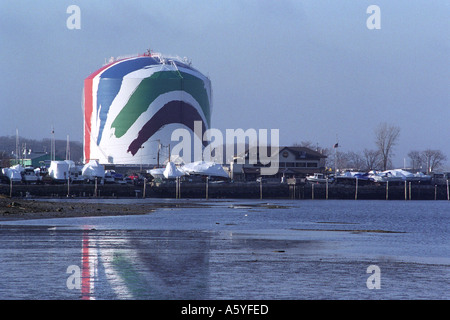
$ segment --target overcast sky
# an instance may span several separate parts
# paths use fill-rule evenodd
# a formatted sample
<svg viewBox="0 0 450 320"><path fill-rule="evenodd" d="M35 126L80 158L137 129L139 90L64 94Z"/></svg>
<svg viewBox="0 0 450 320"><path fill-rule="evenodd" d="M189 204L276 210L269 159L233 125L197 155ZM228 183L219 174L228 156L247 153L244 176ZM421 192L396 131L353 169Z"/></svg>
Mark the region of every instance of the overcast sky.
<svg viewBox="0 0 450 320"><path fill-rule="evenodd" d="M400 167L410 150L441 149L450 159L450 0L399 1L363 0L330 1L236 0L157 0L98 1L88 0L52 1L36 0L32 1L0 0L0 135L15 135L17 128L20 136L37 139L48 138L54 125L56 138L83 141L82 92L84 79L103 65L110 56L143 53L149 48L156 52L190 58L195 67L210 77L213 87L212 127L219 129L280 129L280 145L309 141L322 147L332 147L338 138L341 151L361 151L365 148L374 149L374 130L379 123L386 122L401 127L399 143L395 150L395 164ZM368 29L365 21L372 15L365 10L373 4L380 8L381 29ZM68 29L66 23L71 14L66 11L71 4L80 7L80 29Z"/></svg>

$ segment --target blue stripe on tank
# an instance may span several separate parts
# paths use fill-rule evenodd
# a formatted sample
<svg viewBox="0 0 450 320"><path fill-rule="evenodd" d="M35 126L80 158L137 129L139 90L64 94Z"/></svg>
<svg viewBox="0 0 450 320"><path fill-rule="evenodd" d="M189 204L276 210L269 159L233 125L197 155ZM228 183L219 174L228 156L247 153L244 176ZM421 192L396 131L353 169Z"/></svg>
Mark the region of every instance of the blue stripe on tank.
<svg viewBox="0 0 450 320"><path fill-rule="evenodd" d="M111 105L120 90L122 82L124 76L132 72L143 68L150 65L155 65L160 63L151 57L139 57L117 63L100 74L100 79L97 92L97 112L100 121L99 132L97 139L97 145L99 145L107 118L108 113Z"/></svg>

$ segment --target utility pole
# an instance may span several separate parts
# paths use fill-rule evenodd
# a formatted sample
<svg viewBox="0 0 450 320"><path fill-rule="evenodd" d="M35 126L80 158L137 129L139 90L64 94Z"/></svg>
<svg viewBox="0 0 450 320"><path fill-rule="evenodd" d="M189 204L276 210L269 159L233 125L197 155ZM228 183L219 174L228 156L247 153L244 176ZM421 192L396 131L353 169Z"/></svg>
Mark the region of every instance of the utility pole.
<svg viewBox="0 0 450 320"><path fill-rule="evenodd" d="M66 160L70 160L70 148L69 139L69 135L67 135L66 151Z"/></svg>
<svg viewBox="0 0 450 320"><path fill-rule="evenodd" d="M157 166L159 169L160 165L160 156L161 144L159 140L158 139L158 144L157 159Z"/></svg>
<svg viewBox="0 0 450 320"><path fill-rule="evenodd" d="M52 125L51 138L51 161L55 161L55 147L54 132L54 128Z"/></svg>
<svg viewBox="0 0 450 320"><path fill-rule="evenodd" d="M140 153L140 174L142 171L142 161L143 163L142 156L142 151ZM140 148L141 150L145 147L144 146L141 146Z"/></svg>
<svg viewBox="0 0 450 320"><path fill-rule="evenodd" d="M19 139L18 130L16 127L16 153L15 151L16 155L16 164L20 163L19 162Z"/></svg>
<svg viewBox="0 0 450 320"><path fill-rule="evenodd" d="M335 160L334 158L335 164L335 171L334 169L335 173L335 176L337 176L337 148L339 147L338 144L338 139L336 134L336 142L334 146L333 147L335 151Z"/></svg>

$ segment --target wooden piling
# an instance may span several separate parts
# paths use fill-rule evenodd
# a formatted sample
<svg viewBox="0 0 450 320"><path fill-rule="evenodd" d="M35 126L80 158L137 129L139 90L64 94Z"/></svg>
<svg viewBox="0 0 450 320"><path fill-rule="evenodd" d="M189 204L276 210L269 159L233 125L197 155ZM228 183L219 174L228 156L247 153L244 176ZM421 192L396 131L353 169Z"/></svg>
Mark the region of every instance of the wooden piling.
<svg viewBox="0 0 450 320"><path fill-rule="evenodd" d="M449 185L449 181L447 178L447 200L450 200Z"/></svg>
<svg viewBox="0 0 450 320"><path fill-rule="evenodd" d="M409 182L409 200L412 200L411 193L411 182Z"/></svg>
<svg viewBox="0 0 450 320"><path fill-rule="evenodd" d="M389 196L388 197L389 193L389 181L386 181L386 200L388 200Z"/></svg>
<svg viewBox="0 0 450 320"><path fill-rule="evenodd" d="M407 181L405 181L404 186L404 194L405 200L408 200L407 189Z"/></svg>

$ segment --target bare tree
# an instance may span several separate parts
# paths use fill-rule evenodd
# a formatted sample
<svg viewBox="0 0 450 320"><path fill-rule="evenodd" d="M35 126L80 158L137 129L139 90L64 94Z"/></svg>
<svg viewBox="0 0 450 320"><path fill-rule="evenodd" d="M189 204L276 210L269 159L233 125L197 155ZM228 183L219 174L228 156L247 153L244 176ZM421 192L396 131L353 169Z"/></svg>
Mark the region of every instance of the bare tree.
<svg viewBox="0 0 450 320"><path fill-rule="evenodd" d="M352 151L344 152L336 151L335 153L331 154L330 154L328 159L331 163L336 164L337 168L341 170L359 170L363 169L364 165L364 161L360 154Z"/></svg>
<svg viewBox="0 0 450 320"><path fill-rule="evenodd" d="M416 150L408 152L408 156L411 160L413 169L425 169L427 174L441 167L447 159L446 155L443 154L441 150L437 150L428 149L424 151L416 151Z"/></svg>
<svg viewBox="0 0 450 320"><path fill-rule="evenodd" d="M5 151L0 151L0 167L9 167L10 165L10 158L11 158L9 154Z"/></svg>
<svg viewBox="0 0 450 320"><path fill-rule="evenodd" d="M300 141L302 142L298 143L297 142L292 145L295 147L305 147L313 150L316 146L310 141Z"/></svg>
<svg viewBox="0 0 450 320"><path fill-rule="evenodd" d="M341 152L337 151L336 153L337 167L338 168L342 170L347 169L351 169L353 168L349 167L349 162L348 153L346 152Z"/></svg>
<svg viewBox="0 0 450 320"><path fill-rule="evenodd" d="M364 149L363 152L365 163L366 170L369 171L378 169L380 165L380 159L381 159L379 151L375 150Z"/></svg>
<svg viewBox="0 0 450 320"><path fill-rule="evenodd" d="M408 157L410 158L411 162L412 169L414 169L414 170L422 167L423 163L423 154L419 151L413 150L408 153Z"/></svg>
<svg viewBox="0 0 450 320"><path fill-rule="evenodd" d="M347 167L349 167L359 171L359 170L363 170L365 166L365 162L363 157L362 157L360 153L349 151L346 156L347 160Z"/></svg>
<svg viewBox="0 0 450 320"><path fill-rule="evenodd" d="M390 125L386 123L381 123L375 131L375 138L376 136L375 142L379 152L380 152L383 170L387 170L388 164L392 155L393 148L396 144L399 137L400 132L400 128L397 126Z"/></svg>
<svg viewBox="0 0 450 320"><path fill-rule="evenodd" d="M327 157L326 159L325 157L325 166L328 167L332 167L334 165L332 161L333 159L333 157L330 158L330 156L332 153L330 149L328 148L322 148L318 147L320 148L316 151L320 152L323 155Z"/></svg>
<svg viewBox="0 0 450 320"><path fill-rule="evenodd" d="M440 150L434 150L428 149L424 151L423 152L423 159L426 160L427 168L427 173L429 173L435 170L440 167L447 158Z"/></svg>

